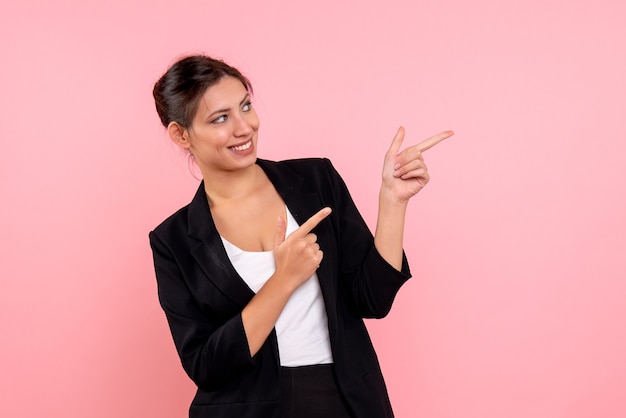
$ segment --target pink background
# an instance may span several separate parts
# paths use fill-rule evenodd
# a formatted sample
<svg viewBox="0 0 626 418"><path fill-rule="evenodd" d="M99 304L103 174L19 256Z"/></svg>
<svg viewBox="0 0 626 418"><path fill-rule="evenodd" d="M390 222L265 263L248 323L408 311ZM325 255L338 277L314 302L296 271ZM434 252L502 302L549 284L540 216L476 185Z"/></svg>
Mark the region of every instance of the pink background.
<svg viewBox="0 0 626 418"><path fill-rule="evenodd" d="M261 119L260 156L272 159L308 156L328 156L342 173L366 219L373 227L382 157L398 125L405 125L410 143L451 128L457 135L426 153L433 181L411 204L405 245L415 278L404 287L388 319L369 322L398 418L626 417L626 137L626 3L621 0L569 1L423 0L279 2L93 0L3 1L0 7L0 188L1 204L0 375L0 417L184 417L195 389L181 368L158 301L147 232L190 199L197 185L184 158L169 142L152 106L151 86L177 55L203 50L241 67L254 83Z"/></svg>

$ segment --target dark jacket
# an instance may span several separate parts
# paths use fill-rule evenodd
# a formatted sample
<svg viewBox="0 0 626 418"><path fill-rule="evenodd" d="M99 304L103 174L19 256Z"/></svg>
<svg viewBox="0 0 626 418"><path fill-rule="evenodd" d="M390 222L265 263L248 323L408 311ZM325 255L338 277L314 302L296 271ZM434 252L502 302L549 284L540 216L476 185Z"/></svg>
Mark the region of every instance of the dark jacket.
<svg viewBox="0 0 626 418"><path fill-rule="evenodd" d="M274 330L257 354L251 358L241 317L241 311L254 295L232 266L221 241L210 212L202 183L192 202L170 217L149 234L153 251L160 303L166 314L174 341L184 369L199 388L190 408L190 417L266 418L279 417L279 361L276 335ZM402 271L398 272L381 257L373 245L373 237L355 206L342 179L328 159L304 159L278 162L258 160L257 164L263 169L300 225L324 206L330 206L334 211L314 229L324 256L318 274L327 314L330 339L338 385L353 414L360 418L380 418L393 416L379 364L362 318L367 317L383 318L389 311L398 288L411 276L405 256Z"/></svg>

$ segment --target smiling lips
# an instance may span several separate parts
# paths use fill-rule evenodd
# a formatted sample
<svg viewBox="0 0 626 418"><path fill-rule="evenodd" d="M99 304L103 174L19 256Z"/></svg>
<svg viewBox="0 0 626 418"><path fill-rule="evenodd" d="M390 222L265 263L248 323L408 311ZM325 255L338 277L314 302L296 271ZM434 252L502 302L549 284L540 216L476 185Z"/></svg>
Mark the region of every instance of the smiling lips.
<svg viewBox="0 0 626 418"><path fill-rule="evenodd" d="M252 146L252 140L250 140L242 145L230 147L228 148L235 151L244 151L248 149Z"/></svg>

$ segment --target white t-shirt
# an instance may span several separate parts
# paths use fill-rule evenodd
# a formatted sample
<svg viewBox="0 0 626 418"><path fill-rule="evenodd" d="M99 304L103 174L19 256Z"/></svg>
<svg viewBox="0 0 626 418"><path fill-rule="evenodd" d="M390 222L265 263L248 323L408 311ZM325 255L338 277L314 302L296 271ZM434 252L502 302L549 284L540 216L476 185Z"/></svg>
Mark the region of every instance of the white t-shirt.
<svg viewBox="0 0 626 418"><path fill-rule="evenodd" d="M328 330L327 316L317 274L315 273L293 293L276 322L275 328L277 334L281 366L291 367L318 364L327 364L333 362ZM242 250L226 240L221 238L229 258L235 269L251 290L257 293L275 271L275 263L273 251L259 252L250 252ZM287 207L287 236L296 230L299 226Z"/></svg>

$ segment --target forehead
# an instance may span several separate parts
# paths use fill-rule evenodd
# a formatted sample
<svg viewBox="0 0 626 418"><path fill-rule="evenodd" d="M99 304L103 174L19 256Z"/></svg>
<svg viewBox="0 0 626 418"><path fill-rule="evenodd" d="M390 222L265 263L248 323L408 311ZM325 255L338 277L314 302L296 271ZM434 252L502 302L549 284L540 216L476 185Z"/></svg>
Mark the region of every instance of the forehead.
<svg viewBox="0 0 626 418"><path fill-rule="evenodd" d="M213 111L223 108L231 107L233 104L238 105L241 101L248 93L246 88L241 81L236 78L230 76L226 76L222 78L215 84L209 87L204 93L200 101L200 109L204 107L206 110Z"/></svg>

